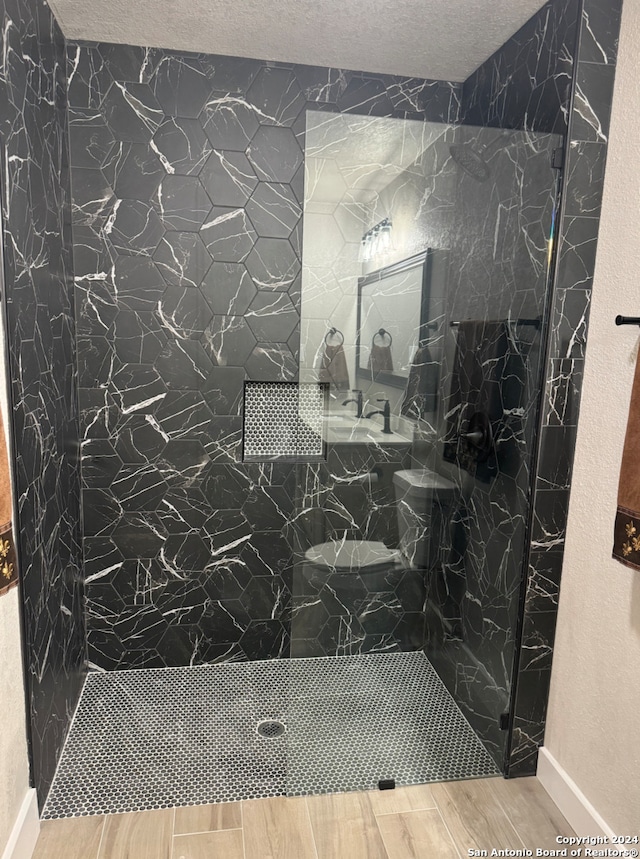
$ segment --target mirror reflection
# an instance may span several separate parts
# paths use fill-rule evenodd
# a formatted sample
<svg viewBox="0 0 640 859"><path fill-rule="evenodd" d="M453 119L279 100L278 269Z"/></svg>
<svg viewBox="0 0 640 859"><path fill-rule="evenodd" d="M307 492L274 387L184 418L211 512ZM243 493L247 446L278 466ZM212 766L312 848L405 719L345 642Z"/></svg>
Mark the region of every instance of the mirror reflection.
<svg viewBox="0 0 640 859"><path fill-rule="evenodd" d="M373 411L373 424L383 432L388 410L393 434L411 437L413 419L435 412L442 352L439 332L446 267L446 246L455 186L446 125L397 119L308 111L305 147L305 182L301 322L301 379L330 383L330 428L347 409L358 419Z"/></svg>
<svg viewBox="0 0 640 859"><path fill-rule="evenodd" d="M413 362L419 360L418 349L427 347L429 328L429 296L432 253L428 251L402 262L376 271L359 279L357 313L356 372L358 382L373 382L384 383L405 389Z"/></svg>

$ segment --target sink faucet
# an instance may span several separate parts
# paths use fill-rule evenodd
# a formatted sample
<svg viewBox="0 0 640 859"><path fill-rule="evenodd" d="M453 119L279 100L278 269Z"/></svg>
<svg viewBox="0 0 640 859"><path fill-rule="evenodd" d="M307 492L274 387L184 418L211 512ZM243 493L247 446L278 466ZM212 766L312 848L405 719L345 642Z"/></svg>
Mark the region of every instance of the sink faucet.
<svg viewBox="0 0 640 859"><path fill-rule="evenodd" d="M365 415L365 418L371 418L373 415L380 414L384 417L384 426L382 432L386 434L392 434L390 427L390 403L388 399L378 398L376 402L384 402L384 406L382 410L374 410Z"/></svg>
<svg viewBox="0 0 640 859"><path fill-rule="evenodd" d="M350 403L357 403L356 415L355 417L359 419L363 417L363 394L362 390L358 389L353 389L352 392L357 394L357 398L351 398L346 400L341 404L344 406Z"/></svg>

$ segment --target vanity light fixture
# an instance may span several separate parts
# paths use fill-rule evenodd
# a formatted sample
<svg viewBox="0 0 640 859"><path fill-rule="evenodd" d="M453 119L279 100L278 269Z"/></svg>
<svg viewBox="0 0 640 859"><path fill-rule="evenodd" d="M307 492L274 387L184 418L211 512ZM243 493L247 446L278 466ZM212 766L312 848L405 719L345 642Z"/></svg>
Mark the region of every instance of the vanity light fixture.
<svg viewBox="0 0 640 859"><path fill-rule="evenodd" d="M362 238L361 245L361 258L363 262L369 261L378 255L388 253L392 248L391 234L392 226L391 218L387 217L366 232Z"/></svg>

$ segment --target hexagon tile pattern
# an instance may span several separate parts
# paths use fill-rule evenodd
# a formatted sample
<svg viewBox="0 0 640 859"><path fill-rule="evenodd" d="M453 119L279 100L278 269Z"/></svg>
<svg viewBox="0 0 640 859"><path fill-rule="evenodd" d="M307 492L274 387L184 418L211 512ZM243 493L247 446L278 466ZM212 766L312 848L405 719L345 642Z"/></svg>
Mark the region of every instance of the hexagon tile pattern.
<svg viewBox="0 0 640 859"><path fill-rule="evenodd" d="M242 395L244 382L296 382L298 373L301 190L305 109L344 109L405 118L451 121L457 119L459 84L425 82L423 103L416 109L416 80L260 62L113 45L69 45L70 82L69 103L81 417L85 555L90 662L101 668L161 667L288 655L295 536L287 523L297 505L295 464L242 462ZM373 646L415 644L420 635L394 632L406 612L388 618L387 628L363 638ZM328 485L327 529L341 528L350 502L341 486ZM313 645L335 654L338 646L328 628L338 622L332 613ZM379 495L357 497L373 517L383 501ZM386 92L407 93L394 108ZM341 463L340 469L369 468L368 464Z"/></svg>
<svg viewBox="0 0 640 859"><path fill-rule="evenodd" d="M495 764L422 653L372 655L325 659L272 660L252 663L90 674L42 818L47 819L104 814L268 797L376 789L380 779L394 778L399 786L499 774ZM271 738L258 735L257 725L267 719L284 724L285 733Z"/></svg>

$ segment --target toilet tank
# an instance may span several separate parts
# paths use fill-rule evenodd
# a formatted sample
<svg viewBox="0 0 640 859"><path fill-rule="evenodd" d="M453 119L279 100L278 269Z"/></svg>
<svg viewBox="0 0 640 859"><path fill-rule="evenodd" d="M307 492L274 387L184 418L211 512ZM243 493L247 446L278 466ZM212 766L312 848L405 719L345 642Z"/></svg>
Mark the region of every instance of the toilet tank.
<svg viewBox="0 0 640 859"><path fill-rule="evenodd" d="M456 486L453 482L429 469L419 469L399 470L393 474L399 536L399 548L405 559L412 567L427 568L431 566L430 557L437 546L433 538L438 536L434 530L439 529L443 515L449 507L456 491Z"/></svg>

